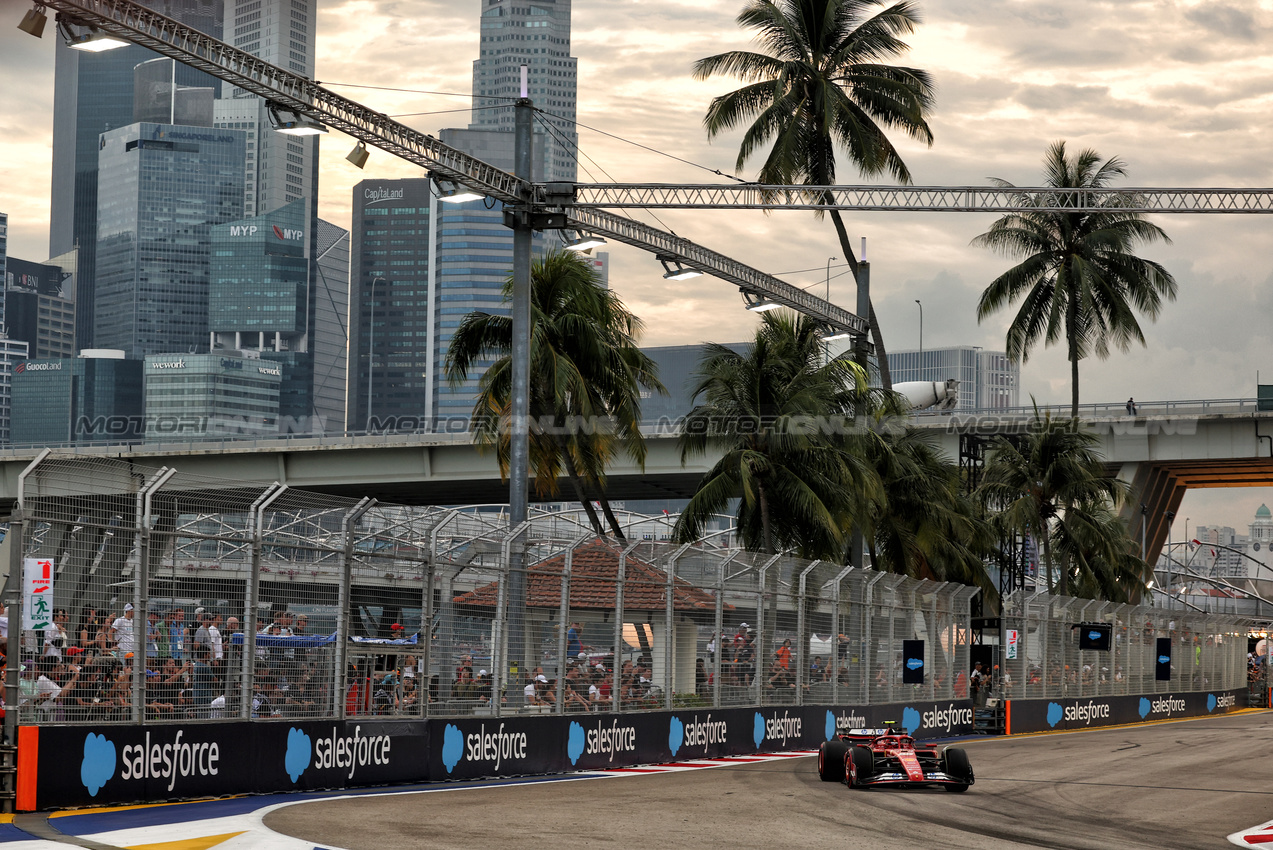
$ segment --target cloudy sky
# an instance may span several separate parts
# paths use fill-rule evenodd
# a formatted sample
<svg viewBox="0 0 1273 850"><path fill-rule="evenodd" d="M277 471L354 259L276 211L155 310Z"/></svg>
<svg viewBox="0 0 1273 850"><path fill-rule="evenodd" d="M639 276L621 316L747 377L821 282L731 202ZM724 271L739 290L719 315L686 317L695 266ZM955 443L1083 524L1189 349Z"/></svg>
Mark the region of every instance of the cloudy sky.
<svg viewBox="0 0 1273 850"><path fill-rule="evenodd" d="M1043 149L1055 139L1125 160L1130 173L1124 185L1154 187L1273 187L1273 55L1273 0L1071 0L918 0L925 18L903 62L932 72L938 87L932 148L896 138L918 185L984 185L991 176L1037 186ZM737 136L707 141L701 119L711 97L736 86L730 79L691 80L693 60L726 49L750 47L750 36L734 24L741 0L574 0L572 53L579 59L578 117L584 165L581 182L717 182L708 170L734 171ZM1145 250L1177 276L1181 295L1155 323L1143 321L1148 346L1080 366L1083 401L1253 397L1259 369L1273 383L1269 322L1273 317L1268 216L1173 215L1155 218L1174 242ZM467 124L472 60L477 57L479 0L319 0L317 77L335 90L426 132ZM976 213L848 213L850 235L868 238L875 303L889 349L919 345L919 299L924 306L924 347L966 344L1002 349L1006 315L978 324L974 307L980 291L1008 262L968 243L994 220ZM9 254L36 261L47 257L53 55L51 38L39 42L14 28L27 3L0 0L0 210L9 213ZM639 217L785 279L821 292L828 258L841 254L831 223L804 212L668 211ZM611 250L611 284L647 322L646 343L671 344L744 339L754 325L733 287L711 278L666 283L652 256L618 245ZM351 143L335 134L323 141L321 204L323 217L349 227L351 186L365 177L418 176L418 172L376 151L362 173L343 160ZM1188 496L1181 513L1242 530L1268 491L1213 491ZM1062 349L1037 350L1022 370L1023 401L1068 402L1070 378ZM832 262L831 299L852 308L855 296L840 259ZM341 87L338 83L410 89L412 93ZM858 177L842 166L842 183ZM645 147L696 163L692 167Z"/></svg>

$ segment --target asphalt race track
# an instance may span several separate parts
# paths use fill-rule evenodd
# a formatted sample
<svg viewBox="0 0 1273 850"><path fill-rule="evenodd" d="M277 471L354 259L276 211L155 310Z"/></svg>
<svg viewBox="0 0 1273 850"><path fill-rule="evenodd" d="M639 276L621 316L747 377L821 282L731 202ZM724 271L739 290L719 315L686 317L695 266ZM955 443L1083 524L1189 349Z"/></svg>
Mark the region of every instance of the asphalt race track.
<svg viewBox="0 0 1273 850"><path fill-rule="evenodd" d="M1273 734L1273 712L1256 713L1075 733L964 741L977 776L976 785L963 795L942 791L850 790L843 785L819 782L813 757L676 773L459 789L442 792L314 802L284 808L266 815L266 827L319 844L355 850L394 848L464 848L690 847L699 850L751 848L868 848L872 850L1049 848L1053 850L1175 849L1232 847L1224 836L1273 818L1273 772L1269 768Z"/></svg>

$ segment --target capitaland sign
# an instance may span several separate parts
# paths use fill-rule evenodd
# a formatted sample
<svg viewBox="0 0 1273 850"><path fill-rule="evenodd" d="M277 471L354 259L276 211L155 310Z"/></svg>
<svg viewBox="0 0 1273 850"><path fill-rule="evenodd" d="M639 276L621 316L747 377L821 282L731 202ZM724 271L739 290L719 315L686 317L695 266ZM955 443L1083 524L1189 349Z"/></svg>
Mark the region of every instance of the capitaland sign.
<svg viewBox="0 0 1273 850"><path fill-rule="evenodd" d="M392 200L403 200L405 197L405 188L400 188L394 189L383 187L366 187L364 191L365 206L370 206Z"/></svg>

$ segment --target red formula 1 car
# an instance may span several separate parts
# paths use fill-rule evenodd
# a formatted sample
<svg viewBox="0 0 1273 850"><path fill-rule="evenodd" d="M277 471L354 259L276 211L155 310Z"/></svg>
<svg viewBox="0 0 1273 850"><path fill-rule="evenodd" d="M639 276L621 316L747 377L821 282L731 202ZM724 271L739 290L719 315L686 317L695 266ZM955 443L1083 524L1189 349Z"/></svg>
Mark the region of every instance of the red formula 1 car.
<svg viewBox="0 0 1273 850"><path fill-rule="evenodd" d="M965 792L974 782L974 773L965 751L960 748L948 746L939 751L936 745L917 743L911 736L889 729L856 729L842 733L819 746L818 771L822 781L844 781L852 788L878 786L903 787L943 787L950 792Z"/></svg>

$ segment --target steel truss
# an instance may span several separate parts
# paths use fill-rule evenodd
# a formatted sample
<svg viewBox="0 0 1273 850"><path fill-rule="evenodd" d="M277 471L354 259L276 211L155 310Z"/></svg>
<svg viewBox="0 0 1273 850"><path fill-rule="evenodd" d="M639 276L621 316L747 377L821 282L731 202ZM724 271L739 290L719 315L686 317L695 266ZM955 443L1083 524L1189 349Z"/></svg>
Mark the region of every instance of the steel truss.
<svg viewBox="0 0 1273 850"><path fill-rule="evenodd" d="M781 186L748 183L735 185L577 184L574 208L645 209L765 209L887 211L986 212L998 213L1058 209L1079 211L1110 210L1141 213L1234 214L1273 214L1273 189L1183 188L1063 189L1028 187L810 186Z"/></svg>
<svg viewBox="0 0 1273 850"><path fill-rule="evenodd" d="M459 183L505 204L533 214L555 210L566 212L565 223L651 252L736 285L756 295L799 311L835 330L864 335L867 323L860 317L781 280L681 237L607 212L601 208L761 209L1002 212L1055 208L1081 210L1115 206L1128 212L1187 213L1273 213L1273 190L1189 189L1058 190L1037 188L923 187L604 184L532 184L291 72L181 24L132 0L40 0L41 5L60 13L64 20L114 34L262 97L279 108L309 117L428 170L432 175Z"/></svg>

